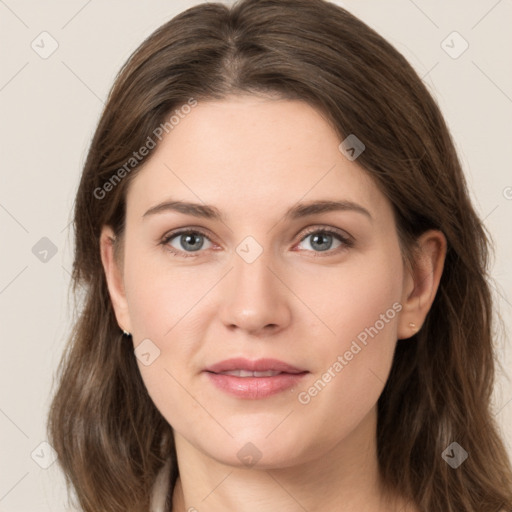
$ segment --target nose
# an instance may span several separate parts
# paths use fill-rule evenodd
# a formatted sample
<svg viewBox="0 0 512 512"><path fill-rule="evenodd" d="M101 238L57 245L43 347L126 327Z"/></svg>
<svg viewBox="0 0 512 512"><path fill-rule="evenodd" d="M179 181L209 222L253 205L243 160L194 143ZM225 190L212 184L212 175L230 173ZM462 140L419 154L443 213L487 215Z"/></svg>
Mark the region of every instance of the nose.
<svg viewBox="0 0 512 512"><path fill-rule="evenodd" d="M291 318L291 313L289 300L292 294L285 284L286 282L285 276L275 269L266 252L265 251L253 262L249 263L237 254L234 255L233 268L226 278L221 291L222 296L219 314L224 325L231 330L237 329L256 336L263 336L275 333L287 327Z"/></svg>

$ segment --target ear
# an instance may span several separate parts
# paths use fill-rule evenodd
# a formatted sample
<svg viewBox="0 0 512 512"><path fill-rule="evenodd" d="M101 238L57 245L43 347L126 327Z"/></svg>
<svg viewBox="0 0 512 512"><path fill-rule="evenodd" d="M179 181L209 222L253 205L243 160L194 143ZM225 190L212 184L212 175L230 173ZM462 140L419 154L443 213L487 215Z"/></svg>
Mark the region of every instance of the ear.
<svg viewBox="0 0 512 512"><path fill-rule="evenodd" d="M115 258L114 247L115 243L121 243L121 240L117 239L111 227L109 226L103 226L100 237L100 246L101 258L107 282L109 293L117 321L121 329L132 333L132 331L125 292L122 263Z"/></svg>
<svg viewBox="0 0 512 512"><path fill-rule="evenodd" d="M428 230L417 239L418 247L412 269L407 269L404 278L403 291L401 303L402 309L400 316L397 335L398 339L407 339L419 331L430 309L435 297L443 271L447 248L447 242L443 233L438 230Z"/></svg>

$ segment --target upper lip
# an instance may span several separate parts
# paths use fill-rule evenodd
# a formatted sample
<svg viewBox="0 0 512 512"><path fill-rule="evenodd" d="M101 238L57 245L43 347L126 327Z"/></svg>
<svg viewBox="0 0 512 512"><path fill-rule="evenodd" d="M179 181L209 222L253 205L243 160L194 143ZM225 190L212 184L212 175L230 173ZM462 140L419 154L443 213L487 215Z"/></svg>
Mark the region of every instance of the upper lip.
<svg viewBox="0 0 512 512"><path fill-rule="evenodd" d="M233 358L221 361L205 368L205 371L215 373L237 370L256 371L279 371L285 373L295 374L304 372L308 370L301 369L279 360L267 358L254 360L251 360L243 358Z"/></svg>

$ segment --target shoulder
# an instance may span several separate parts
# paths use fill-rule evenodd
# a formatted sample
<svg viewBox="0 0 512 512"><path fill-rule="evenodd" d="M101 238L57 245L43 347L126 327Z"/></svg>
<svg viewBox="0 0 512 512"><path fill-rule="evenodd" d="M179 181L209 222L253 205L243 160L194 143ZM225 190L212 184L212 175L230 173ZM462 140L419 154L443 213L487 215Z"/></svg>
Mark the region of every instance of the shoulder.
<svg viewBox="0 0 512 512"><path fill-rule="evenodd" d="M165 512L165 504L169 488L170 477L171 461L169 458L166 463L162 468L158 474L152 489L151 496L150 512Z"/></svg>

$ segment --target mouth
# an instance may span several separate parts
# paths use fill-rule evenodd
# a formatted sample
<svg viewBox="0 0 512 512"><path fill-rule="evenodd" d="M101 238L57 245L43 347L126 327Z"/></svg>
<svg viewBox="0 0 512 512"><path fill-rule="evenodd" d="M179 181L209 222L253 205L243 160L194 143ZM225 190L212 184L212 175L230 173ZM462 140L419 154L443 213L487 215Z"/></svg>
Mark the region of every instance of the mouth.
<svg viewBox="0 0 512 512"><path fill-rule="evenodd" d="M218 372L212 372L222 375L230 375L243 378L252 377L272 377L287 372L274 371L270 370L264 371L251 371L240 369L228 371Z"/></svg>
<svg viewBox="0 0 512 512"><path fill-rule="evenodd" d="M296 385L309 371L305 370L275 359L268 359L250 360L242 358L236 358L220 362L208 367L204 370L210 382L214 384L216 388L230 395L244 399L260 399L269 397L289 389Z"/></svg>
<svg viewBox="0 0 512 512"><path fill-rule="evenodd" d="M206 368L205 371L211 372L216 374L232 372L244 372L253 374L273 372L276 373L283 373L296 374L308 371L279 360L266 358L266 359L251 360L243 358L232 358L214 364ZM236 375L239 376L255 376L253 375ZM273 375L261 375L262 377Z"/></svg>

